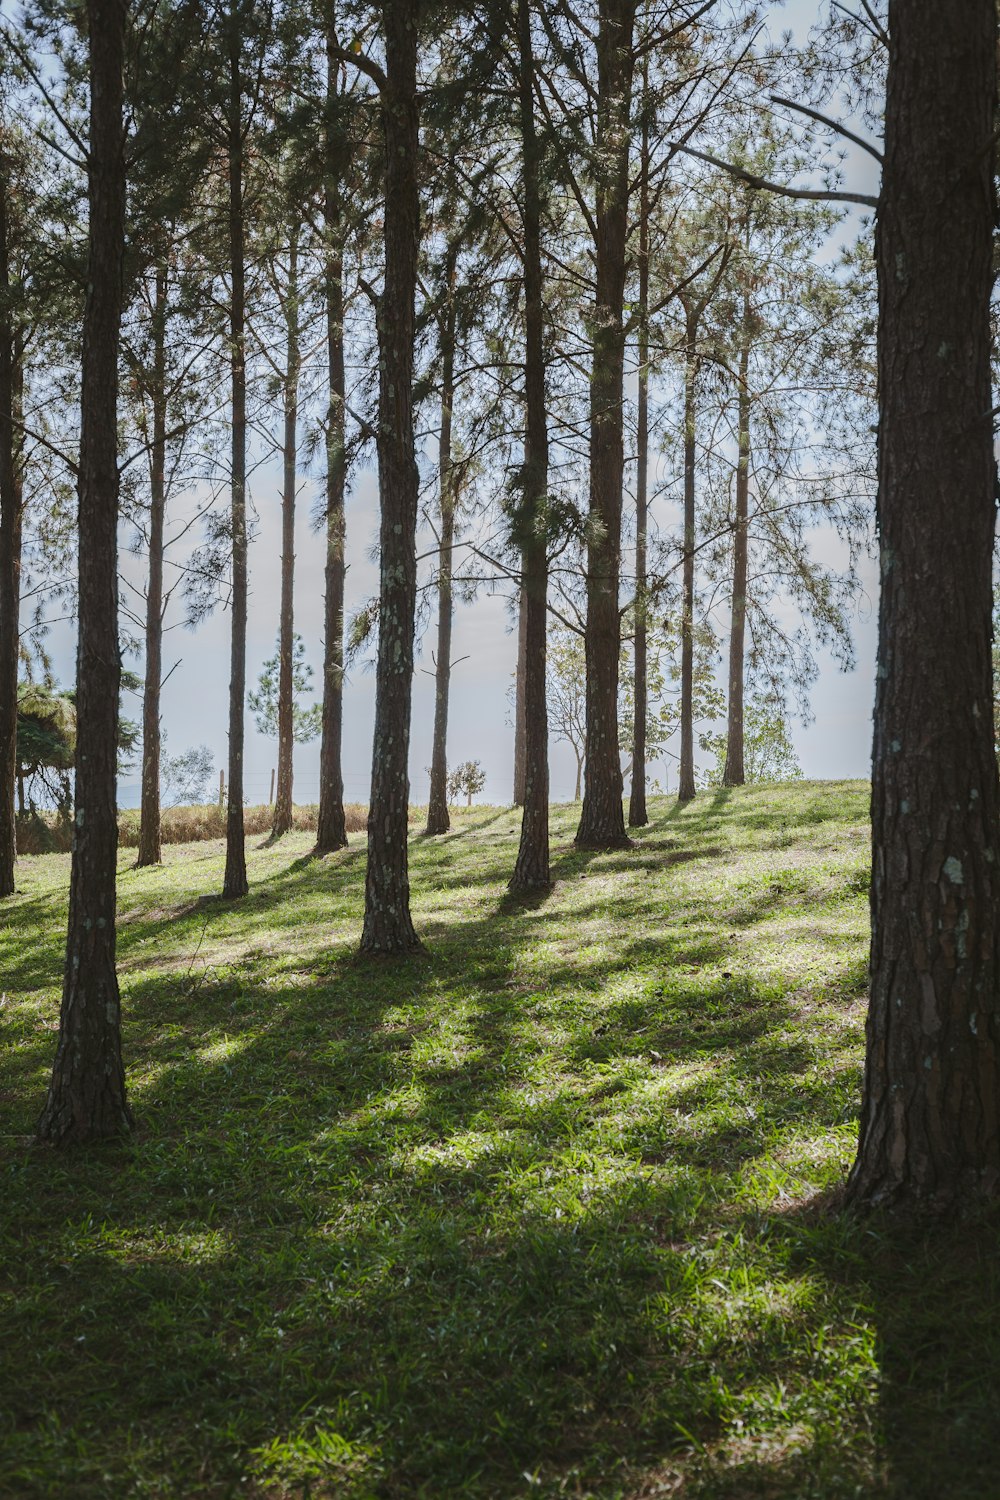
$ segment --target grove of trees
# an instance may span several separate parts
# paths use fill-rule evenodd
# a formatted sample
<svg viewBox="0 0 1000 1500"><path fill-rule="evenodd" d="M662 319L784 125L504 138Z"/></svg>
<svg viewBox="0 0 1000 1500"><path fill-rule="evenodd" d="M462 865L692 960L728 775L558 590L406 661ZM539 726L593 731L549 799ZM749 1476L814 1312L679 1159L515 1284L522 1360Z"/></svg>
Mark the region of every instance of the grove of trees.
<svg viewBox="0 0 1000 1500"><path fill-rule="evenodd" d="M946 1207L1000 1185L1000 1088L996 1038L998 793L992 705L992 550L996 491L991 317L995 218L997 16L993 1L818 4L813 36L770 45L752 0L327 0L229 0L30 0L0 9L0 894L15 893L19 706L55 712L44 647L45 610L54 600L75 619L73 854L65 979L58 1047L38 1138L61 1146L129 1130L115 961L116 798L123 654L142 679L140 867L159 862L165 623L171 611L193 625L225 608L230 628L225 898L247 896L243 763L247 707L278 745L273 838L292 827L294 743L319 739L318 856L347 844L342 758L344 673L357 654L373 653L375 693L362 954L380 958L417 951L408 870L413 674L421 633L434 639L435 704L426 835L448 832L448 798L482 789L479 762L448 762L459 600L504 590L516 615L515 800L523 809L512 896L549 887L549 741L572 745L581 800L577 847L619 849L647 822L647 770L676 744L678 800L696 796L699 747L723 785L798 773L788 723L807 711L821 649L848 666L859 565L876 524L881 583L874 751L871 1005L859 1156L847 1190L852 1201ZM248 698L247 619L253 584L253 473L280 464L281 575L272 615L277 649ZM295 510L307 474L318 481L325 578L323 669L314 705L296 613ZM345 621L345 571L370 539L352 535L348 502L358 473L378 473L377 594ZM145 588L119 585L120 545L144 558ZM882 168L877 197L851 186L863 154Z"/></svg>

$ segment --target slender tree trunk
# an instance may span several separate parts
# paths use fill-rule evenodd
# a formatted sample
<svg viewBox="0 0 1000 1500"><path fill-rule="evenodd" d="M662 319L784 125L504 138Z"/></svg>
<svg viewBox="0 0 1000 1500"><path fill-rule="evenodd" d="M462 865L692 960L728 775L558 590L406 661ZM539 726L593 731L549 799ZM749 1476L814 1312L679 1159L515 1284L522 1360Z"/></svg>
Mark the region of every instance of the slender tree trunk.
<svg viewBox="0 0 1000 1500"><path fill-rule="evenodd" d="M990 356L997 19L993 0L944 7L934 0L890 0L885 153L876 247L879 293L879 522L881 581L872 792L873 833L871 991L858 1156L848 1184L848 1198L861 1205L895 1204L947 1212L1000 1188L1000 992L998 788L991 707L991 570L995 517L995 481Z"/></svg>
<svg viewBox="0 0 1000 1500"><path fill-rule="evenodd" d="M749 475L751 451L751 406L748 378L750 344L749 305L744 301L743 334L739 362L738 421L738 459L736 475L736 512L733 545L734 549L729 658L727 748L722 785L729 787L742 786L745 780L744 749L745 634L748 555Z"/></svg>
<svg viewBox="0 0 1000 1500"><path fill-rule="evenodd" d="M695 798L693 712L695 507L696 409L698 319L689 310L686 315L684 413L684 513L681 654L680 753L678 802L684 803Z"/></svg>
<svg viewBox="0 0 1000 1500"><path fill-rule="evenodd" d="M384 288L379 309L380 382L377 448L381 500L379 633L365 910L361 949L368 954L408 952L420 947L409 910L408 848L409 754L416 589L416 531L418 479L414 445L412 391L416 279L420 232L418 183L419 119L416 81L417 33L410 0L385 0L383 7L387 76L382 98L386 151Z"/></svg>
<svg viewBox="0 0 1000 1500"><path fill-rule="evenodd" d="M525 715L525 662L527 627L527 610L526 591L522 580L518 598L517 641L517 654L515 675L513 802L514 806L523 806L526 774Z"/></svg>
<svg viewBox="0 0 1000 1500"><path fill-rule="evenodd" d="M12 895L15 890L16 837L15 790L17 779L17 706L20 582L22 549L23 491L18 423L19 392L22 380L21 337L16 325L13 307L10 263L11 233L9 207L11 191L8 160L0 153L0 898Z"/></svg>
<svg viewBox="0 0 1000 1500"><path fill-rule="evenodd" d="M619 604L622 504L624 477L623 407L625 339L623 313L628 225L630 113L632 88L635 0L599 0L597 50L598 117L597 142L601 169L597 174L593 362L590 389L590 508L587 552L586 699L588 749L584 777L584 797L576 843L583 847L626 847L618 727L620 624Z"/></svg>
<svg viewBox="0 0 1000 1500"><path fill-rule="evenodd" d="M150 454L150 506L149 571L146 602L145 648L145 675L143 699L143 746L140 831L137 867L155 866L161 862L161 819L160 786L161 743L160 715L162 669L164 529L166 494L166 355L167 269L164 263L156 269L153 317L153 362L151 392L153 427Z"/></svg>
<svg viewBox="0 0 1000 1500"><path fill-rule="evenodd" d="M345 585L345 399L343 258L339 250L329 257L327 272L327 319L329 398L327 425L327 465L326 488L327 551L325 575L324 686L320 764L320 787L316 853L325 854L347 846L347 839L342 763L344 649L343 625Z"/></svg>
<svg viewBox="0 0 1000 1500"><path fill-rule="evenodd" d="M286 342L286 375L283 394L284 404L281 582L279 642L277 791L272 822L272 837L279 837L292 828L293 812L294 697L293 678L294 620L294 548L297 448L298 393L300 368L300 330L298 280L298 225L291 225L289 240L288 277L285 306Z"/></svg>
<svg viewBox="0 0 1000 1500"><path fill-rule="evenodd" d="M648 64L643 62L643 118L640 153L638 279L638 373L635 580L634 703L633 746L628 824L631 828L648 824L646 801L646 729L648 709L647 648L648 418L649 386L648 290L649 286L649 124L647 116Z"/></svg>
<svg viewBox="0 0 1000 1500"><path fill-rule="evenodd" d="M345 582L345 490L346 486L343 237L339 160L332 119L338 71L334 50L336 44L335 11L333 6L327 36L327 105L330 116L327 127L327 177L324 195L324 214L327 239L326 264L326 302L328 389L326 452L326 542L324 648L324 682L320 763L320 784L316 852L324 855L347 845L342 763L344 650L343 629Z"/></svg>
<svg viewBox="0 0 1000 1500"><path fill-rule="evenodd" d="M521 837L510 889L515 893L546 889L551 883L549 859L549 784L546 680L548 559L546 517L548 477L548 444L545 378L543 285L541 249L541 157L535 130L530 0L518 0L519 107L524 169L525 404L526 408L524 487L518 539L521 547L525 630L523 689L524 719L524 777Z"/></svg>
<svg viewBox="0 0 1000 1500"><path fill-rule="evenodd" d="M574 802L579 802L581 798L581 786L583 762L578 755L576 761L576 775L574 797Z"/></svg>
<svg viewBox="0 0 1000 1500"><path fill-rule="evenodd" d="M117 738L120 662L117 629L117 532L118 510L117 400L124 247L125 175L123 116L124 0L87 0L90 66L89 217L87 293L84 317L79 472L79 626L77 664L77 742L74 840L71 871L67 952L58 1042L48 1094L38 1125L38 1139L58 1145L94 1141L119 1134L131 1127L121 1053L120 1000L115 964L117 821L116 798Z"/></svg>
<svg viewBox="0 0 1000 1500"><path fill-rule="evenodd" d="M447 798L447 741L453 618L452 578L456 494L452 452L452 424L455 389L454 369L456 326L454 295L456 252L450 248L447 272L449 300L441 325L442 370L441 423L439 441L440 530L438 581L438 622L435 676L435 704L428 812L426 833L431 836L446 833L450 826Z"/></svg>
<svg viewBox="0 0 1000 1500"><path fill-rule="evenodd" d="M226 858L223 895L231 900L248 894L243 807L248 587L246 492L246 351L245 328L245 235L243 193L243 92L239 34L235 12L230 13L229 25L228 173L229 177L229 243L231 284L230 340L232 426L231 439L232 610L229 718L228 795L226 833Z"/></svg>

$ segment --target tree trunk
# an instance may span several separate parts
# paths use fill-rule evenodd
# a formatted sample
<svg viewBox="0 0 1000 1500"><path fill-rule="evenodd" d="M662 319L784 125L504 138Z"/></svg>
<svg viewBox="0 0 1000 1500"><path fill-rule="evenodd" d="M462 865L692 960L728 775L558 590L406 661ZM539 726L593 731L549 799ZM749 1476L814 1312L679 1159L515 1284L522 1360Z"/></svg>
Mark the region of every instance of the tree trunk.
<svg viewBox="0 0 1000 1500"><path fill-rule="evenodd" d="M684 495L683 584L681 636L680 755L678 801L684 803L695 798L693 712L694 612L696 391L698 319L691 311L687 311L685 337L684 435Z"/></svg>
<svg viewBox="0 0 1000 1500"><path fill-rule="evenodd" d="M526 413L522 511L518 526L522 563L525 634L523 658L524 752L523 814L518 855L510 884L511 892L543 891L551 885L549 857L549 784L546 680L548 555L546 519L548 475L548 445L545 379L543 284L541 249L541 163L534 119L530 0L518 0L519 103L524 172L525 407Z"/></svg>
<svg viewBox="0 0 1000 1500"><path fill-rule="evenodd" d="M320 760L320 782L316 854L326 854L347 845L342 763L344 649L343 626L345 583L345 490L346 484L343 238L339 159L332 118L337 78L335 13L332 5L327 37L327 154L324 214L327 239L326 264L326 304L328 383L326 502L327 551L325 573L324 682Z"/></svg>
<svg viewBox="0 0 1000 1500"><path fill-rule="evenodd" d="M739 360L738 423L738 459L735 484L736 512L733 545L733 574L729 658L727 745L722 785L729 787L741 786L745 783L744 752L745 626L748 561L749 474L751 450L750 418L751 406L748 378L750 335L748 301L744 300L743 333Z"/></svg>
<svg viewBox="0 0 1000 1500"><path fill-rule="evenodd" d="M0 155L0 376L0 898L12 895L15 890L16 837L15 790L17 779L17 705L20 587L23 514L23 481L18 431L20 394L23 376L22 344L13 309L10 263L11 229L9 213L11 188L8 162Z"/></svg>
<svg viewBox="0 0 1000 1500"><path fill-rule="evenodd" d="M993 0L950 7L928 0L890 0L885 152L876 249L879 292L879 522L881 581L872 789L873 832L871 993L858 1155L848 1185L848 1199L863 1205L896 1204L944 1212L997 1192L1000 1181L1000 994L998 792L991 706L991 568L995 515L995 477L990 370L990 318L997 21Z"/></svg>
<svg viewBox="0 0 1000 1500"><path fill-rule="evenodd" d="M649 249L649 124L647 115L648 63L643 63L643 119L640 152L638 278L638 359L637 440L634 656L634 706L633 745L628 823L631 828L648 824L646 801L646 729L648 708L647 661L647 611L648 444L649 356L648 321Z"/></svg>
<svg viewBox="0 0 1000 1500"><path fill-rule="evenodd" d="M623 312L628 226L630 111L634 63L633 36L636 0L600 0L598 7L597 68L597 156L600 162L595 199L595 304L593 318L593 361L590 388L590 493L587 555L586 686L587 742L583 804L576 842L580 847L608 848L626 846L618 728L618 698L620 631L619 597L624 449L623 437L624 345Z"/></svg>
<svg viewBox="0 0 1000 1500"><path fill-rule="evenodd" d="M143 745L140 832L137 867L155 866L161 862L161 820L160 787L161 742L160 715L162 668L164 531L166 492L166 367L167 269L164 263L156 269L153 317L153 363L151 386L153 428L150 455L150 506L149 571L146 602L145 649L145 675L143 699Z"/></svg>
<svg viewBox="0 0 1000 1500"><path fill-rule="evenodd" d="M526 770L525 721L525 664L527 617L526 591L522 580L518 598L517 639L517 653L515 675L513 805L523 807Z"/></svg>
<svg viewBox="0 0 1000 1500"><path fill-rule="evenodd" d="M330 255L327 273L327 320L329 387L326 494L327 550L325 574L324 685L320 763L320 785L316 853L325 854L348 845L344 804L342 757L344 654L343 626L345 583L345 402L343 258L339 250Z"/></svg>
<svg viewBox="0 0 1000 1500"><path fill-rule="evenodd" d="M248 891L243 807L248 585L246 495L246 359L245 336L245 235L243 201L243 93L239 31L234 10L229 16L228 174L229 178L229 243L231 284L230 335L232 429L231 438L232 611L229 716L228 797L226 831L226 857L223 894L228 899L242 898Z"/></svg>
<svg viewBox="0 0 1000 1500"><path fill-rule="evenodd" d="M418 480L414 443L412 394L416 281L420 231L418 181L419 119L416 81L417 33L410 0L385 0L383 7L387 74L382 100L386 155L384 234L386 267L378 318L380 357L378 460L381 503L379 632L365 911L361 950L373 954L402 953L420 947L409 911L408 848L409 754L416 589L416 531Z"/></svg>
<svg viewBox="0 0 1000 1500"><path fill-rule="evenodd" d="M300 345L298 287L298 225L291 225L289 236L289 252L285 308L286 340L286 371L283 396L284 412L283 455L281 592L280 601L278 705L278 747L277 790L272 822L272 839L280 836L292 829L294 728L293 656L294 644L294 550L298 396L300 364Z"/></svg>
<svg viewBox="0 0 1000 1500"><path fill-rule="evenodd" d="M90 70L89 208L87 295L84 315L79 472L79 626L77 664L77 739L74 840L71 870L67 952L58 1042L48 1094L38 1125L38 1139L55 1144L83 1143L115 1136L131 1127L121 1052L119 991L115 966L117 822L116 798L117 738L120 661L117 628L117 532L118 510L117 401L124 248L125 168L122 118L125 0L87 0Z"/></svg>
<svg viewBox="0 0 1000 1500"><path fill-rule="evenodd" d="M455 388L454 366L456 327L454 289L457 249L450 247L447 270L448 304L441 321L442 373L441 421L439 441L440 530L438 581L438 623L435 674L435 704L428 812L426 833L431 836L446 833L450 826L447 798L447 740L453 615L452 576L456 493L452 454L452 423Z"/></svg>

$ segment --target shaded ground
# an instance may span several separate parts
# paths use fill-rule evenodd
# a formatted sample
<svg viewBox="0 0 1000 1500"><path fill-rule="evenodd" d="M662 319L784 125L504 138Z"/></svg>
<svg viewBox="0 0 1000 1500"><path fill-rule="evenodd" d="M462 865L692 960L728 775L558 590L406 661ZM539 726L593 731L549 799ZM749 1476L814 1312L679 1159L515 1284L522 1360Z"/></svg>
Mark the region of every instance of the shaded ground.
<svg viewBox="0 0 1000 1500"><path fill-rule="evenodd" d="M504 898L518 831L514 815L473 808L443 840L412 839L414 910L427 955L391 965L358 960L364 857L361 846L313 862L306 834L252 850L250 898L235 907L220 903L221 845L170 847L162 871L120 870L120 950L129 1086L140 1130L127 1145L62 1158L29 1146L54 1044L68 858L24 860L20 895L0 911L0 1495L20 1496L603 1497L996 1496L1000 1368L997 1222L983 1221L924 1236L846 1218L830 1206L853 1153L862 1050L867 870L866 787L844 782L704 795L682 811L663 800L634 850L601 856L573 851L574 809L559 811L554 830L556 887L546 900L519 907Z"/></svg>

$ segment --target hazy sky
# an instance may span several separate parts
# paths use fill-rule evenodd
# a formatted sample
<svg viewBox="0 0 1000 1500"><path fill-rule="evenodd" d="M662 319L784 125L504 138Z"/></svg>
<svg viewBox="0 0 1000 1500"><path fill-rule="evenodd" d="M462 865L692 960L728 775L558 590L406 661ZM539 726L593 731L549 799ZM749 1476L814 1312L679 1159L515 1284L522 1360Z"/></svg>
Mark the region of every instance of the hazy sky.
<svg viewBox="0 0 1000 1500"><path fill-rule="evenodd" d="M488 779L481 801L507 802L512 792L512 712L510 688L516 655L509 600L499 594L456 607L453 657L465 657L453 671L448 762L479 759ZM806 727L795 724L794 740L805 775L820 778L868 775L875 650L876 574L873 563L862 568L865 587L854 622L857 667L843 675L825 653L820 656L821 674L812 695L814 722ZM195 743L209 746L219 768L226 763L230 618L220 611L193 633L179 627L169 630L164 645L164 671L175 667L163 692L163 721L173 754ZM248 681L252 686L265 658L273 652L277 624L280 560L280 470L274 463L258 469L250 487L259 522L250 557L251 588L248 639ZM296 551L296 628L304 637L319 691L322 656L324 544L310 523L319 480L305 480L299 502ZM377 486L372 471L357 471L348 504L347 616L377 590L377 569L368 556L377 533ZM374 675L358 665L346 684L344 749L345 795L349 801L367 801L370 772ZM426 801L434 697L430 654L434 632L429 630L420 646L415 679L410 766L414 801ZM247 713L246 790L249 801L265 801L277 747L259 735ZM295 749L295 795L298 802L315 801L318 784L318 742ZM568 800L573 792L574 764L569 746L552 744L551 789L554 800ZM73 636L69 627L56 627L49 641L59 679L73 679ZM807 26L816 16L816 0L794 0L773 15L772 29ZM871 164L863 155L851 168L851 181L872 191ZM125 778L119 792L123 806L138 803L138 773ZM143 561L123 552L123 570L138 583L143 574ZM854 235L849 220L833 233L834 245L848 243ZM835 556L833 539L819 543L819 555ZM138 699L126 703L126 712L140 716ZM664 778L664 764L649 768L651 777ZM671 760L668 784L677 785Z"/></svg>

